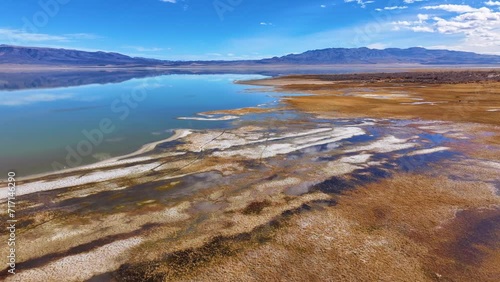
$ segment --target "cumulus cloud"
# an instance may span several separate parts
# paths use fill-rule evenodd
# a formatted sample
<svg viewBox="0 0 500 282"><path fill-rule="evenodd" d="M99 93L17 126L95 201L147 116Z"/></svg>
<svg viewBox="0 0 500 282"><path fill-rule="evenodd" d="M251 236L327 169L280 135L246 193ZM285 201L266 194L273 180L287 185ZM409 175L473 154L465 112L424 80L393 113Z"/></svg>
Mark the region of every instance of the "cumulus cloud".
<svg viewBox="0 0 500 282"><path fill-rule="evenodd" d="M402 21L392 22L395 30L410 30L416 32L433 32L443 34L448 34L463 35L463 41L454 49L459 49L492 53L499 53L500 39L500 12L496 12L487 7L480 7L476 8L468 5L460 5L442 4L444 5L426 6L421 9L431 11L433 10L454 13L452 15L439 13L438 15L418 14L415 20L411 21Z"/></svg>
<svg viewBox="0 0 500 282"><path fill-rule="evenodd" d="M393 25L402 26L410 26L415 22L403 21L396 21L398 22L393 22Z"/></svg>
<svg viewBox="0 0 500 282"><path fill-rule="evenodd" d="M484 4L488 6L500 6L500 1L490 1L492 0L485 2Z"/></svg>
<svg viewBox="0 0 500 282"><path fill-rule="evenodd" d="M435 31L430 27L424 26L414 26L409 28L412 29L410 30L417 32L429 32L431 33Z"/></svg>
<svg viewBox="0 0 500 282"><path fill-rule="evenodd" d="M429 19L429 15L425 14L418 14L417 17L420 23L421 23Z"/></svg>

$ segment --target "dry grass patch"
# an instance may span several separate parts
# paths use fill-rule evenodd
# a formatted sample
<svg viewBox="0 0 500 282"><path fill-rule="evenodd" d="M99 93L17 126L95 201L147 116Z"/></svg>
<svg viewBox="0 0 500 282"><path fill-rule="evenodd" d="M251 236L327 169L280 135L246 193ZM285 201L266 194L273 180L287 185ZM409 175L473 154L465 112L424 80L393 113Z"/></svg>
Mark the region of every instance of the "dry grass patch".
<svg viewBox="0 0 500 282"><path fill-rule="evenodd" d="M268 200L263 200L265 201L255 201L249 204L248 205L245 209L243 209L242 213L246 215L255 214L260 214L264 208L268 207L269 206L273 204Z"/></svg>
<svg viewBox="0 0 500 282"><path fill-rule="evenodd" d="M494 273L491 266L498 262L498 256L490 255L484 256L482 260L461 269L456 265L463 265L456 253L436 251L443 249L443 242L465 240L470 236L454 227L462 224L454 221L457 210L466 210L475 211L480 208L496 206L500 204L500 198L493 194L489 186L481 182L467 183L449 180L444 177L432 177L421 175L403 174L347 193L339 197L337 206L317 210L295 216L285 228L278 230L275 236L266 243L247 248L242 252L225 258L208 268L197 272L188 279L179 279L185 281L373 281L496 281L491 278ZM475 276L481 280L474 280Z"/></svg>

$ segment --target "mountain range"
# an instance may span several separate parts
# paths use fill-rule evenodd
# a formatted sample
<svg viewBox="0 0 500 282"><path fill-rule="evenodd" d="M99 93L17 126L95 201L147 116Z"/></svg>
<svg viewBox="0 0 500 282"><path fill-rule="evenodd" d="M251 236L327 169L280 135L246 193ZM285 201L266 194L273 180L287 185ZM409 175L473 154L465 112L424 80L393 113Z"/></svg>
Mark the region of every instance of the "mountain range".
<svg viewBox="0 0 500 282"><path fill-rule="evenodd" d="M88 66L111 65L140 64L147 64L145 65L161 63L161 61L152 59L136 58L117 53L97 51L99 52L91 52L75 50L50 48L32 47L25 47L4 45L0 45L0 64L19 64L42 65L75 65Z"/></svg>
<svg viewBox="0 0 500 282"><path fill-rule="evenodd" d="M470 52L443 50L433 50L417 47L405 49L391 48L381 50L377 49L361 48L330 48L318 50L313 50L298 54L291 54L284 56L258 60L218 61L171 61L134 57L112 52L91 52L75 50L34 47L25 47L5 45L0 45L0 64L16 64L58 66L127 66L131 65L138 66L204 66L216 66L221 65L225 66L238 65L288 65L353 64L401 64L448 65L470 64L475 65L489 65L500 64L500 56L479 54Z"/></svg>
<svg viewBox="0 0 500 282"><path fill-rule="evenodd" d="M390 48L381 50L365 48L332 48L308 51L300 54L292 54L281 57L277 57L261 60L262 62L271 63L306 64L317 64L321 63L332 64L385 64L398 63L435 64L500 64L500 56L478 54L470 52L443 50L432 50L416 47L406 49Z"/></svg>

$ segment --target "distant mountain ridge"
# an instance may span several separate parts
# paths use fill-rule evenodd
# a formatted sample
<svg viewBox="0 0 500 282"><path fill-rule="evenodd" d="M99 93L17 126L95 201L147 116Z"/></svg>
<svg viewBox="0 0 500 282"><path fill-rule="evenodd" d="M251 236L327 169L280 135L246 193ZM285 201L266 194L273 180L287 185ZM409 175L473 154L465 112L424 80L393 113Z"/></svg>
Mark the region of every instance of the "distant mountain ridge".
<svg viewBox="0 0 500 282"><path fill-rule="evenodd" d="M117 53L97 51L98 52L91 52L75 50L37 47L24 47L4 45L0 45L0 64L22 64L45 65L78 65L87 66L110 65L141 64L148 65L162 62L159 60L140 58L135 58L125 55Z"/></svg>
<svg viewBox="0 0 500 282"><path fill-rule="evenodd" d="M363 47L361 48L332 48L308 51L300 54L292 54L281 57L276 57L269 59L260 60L267 63L309 64L377 64L382 63L386 64L395 63L441 64L500 64L500 56L478 54L470 52L443 50L432 50L416 47L405 49L391 48L380 50Z"/></svg>
<svg viewBox="0 0 500 282"><path fill-rule="evenodd" d="M126 65L147 66L213 66L222 65L226 66L237 65L257 65L288 64L314 65L323 64L411 64L438 65L446 64L451 65L467 64L478 65L490 64L500 64L500 56L479 54L468 52L444 50L432 50L416 47L406 49L390 48L381 50L377 49L361 48L331 48L307 51L299 54L291 54L284 56L259 60L233 61L170 61L133 57L117 53L107 52L91 52L75 50L49 48L0 45L0 64L22 64L55 66L59 65L70 66L122 66Z"/></svg>

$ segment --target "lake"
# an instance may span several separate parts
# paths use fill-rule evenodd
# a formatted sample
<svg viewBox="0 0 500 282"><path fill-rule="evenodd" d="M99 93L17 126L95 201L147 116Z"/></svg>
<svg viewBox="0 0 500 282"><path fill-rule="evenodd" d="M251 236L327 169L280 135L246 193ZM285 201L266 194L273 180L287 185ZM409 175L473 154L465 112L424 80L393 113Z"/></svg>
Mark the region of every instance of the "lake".
<svg viewBox="0 0 500 282"><path fill-rule="evenodd" d="M3 175L12 170L22 176L50 171L92 163L108 158L133 152L145 144L167 138L173 134L171 130L180 128L199 129L222 128L231 126L231 121L178 120L179 117L192 117L201 112L255 106L272 102L280 94L265 92L265 88L235 84L235 80L262 78L258 75L166 75L155 77L133 79L118 83L102 84L52 88L33 88L25 90L0 91L0 127L3 133L0 137L0 169Z"/></svg>

